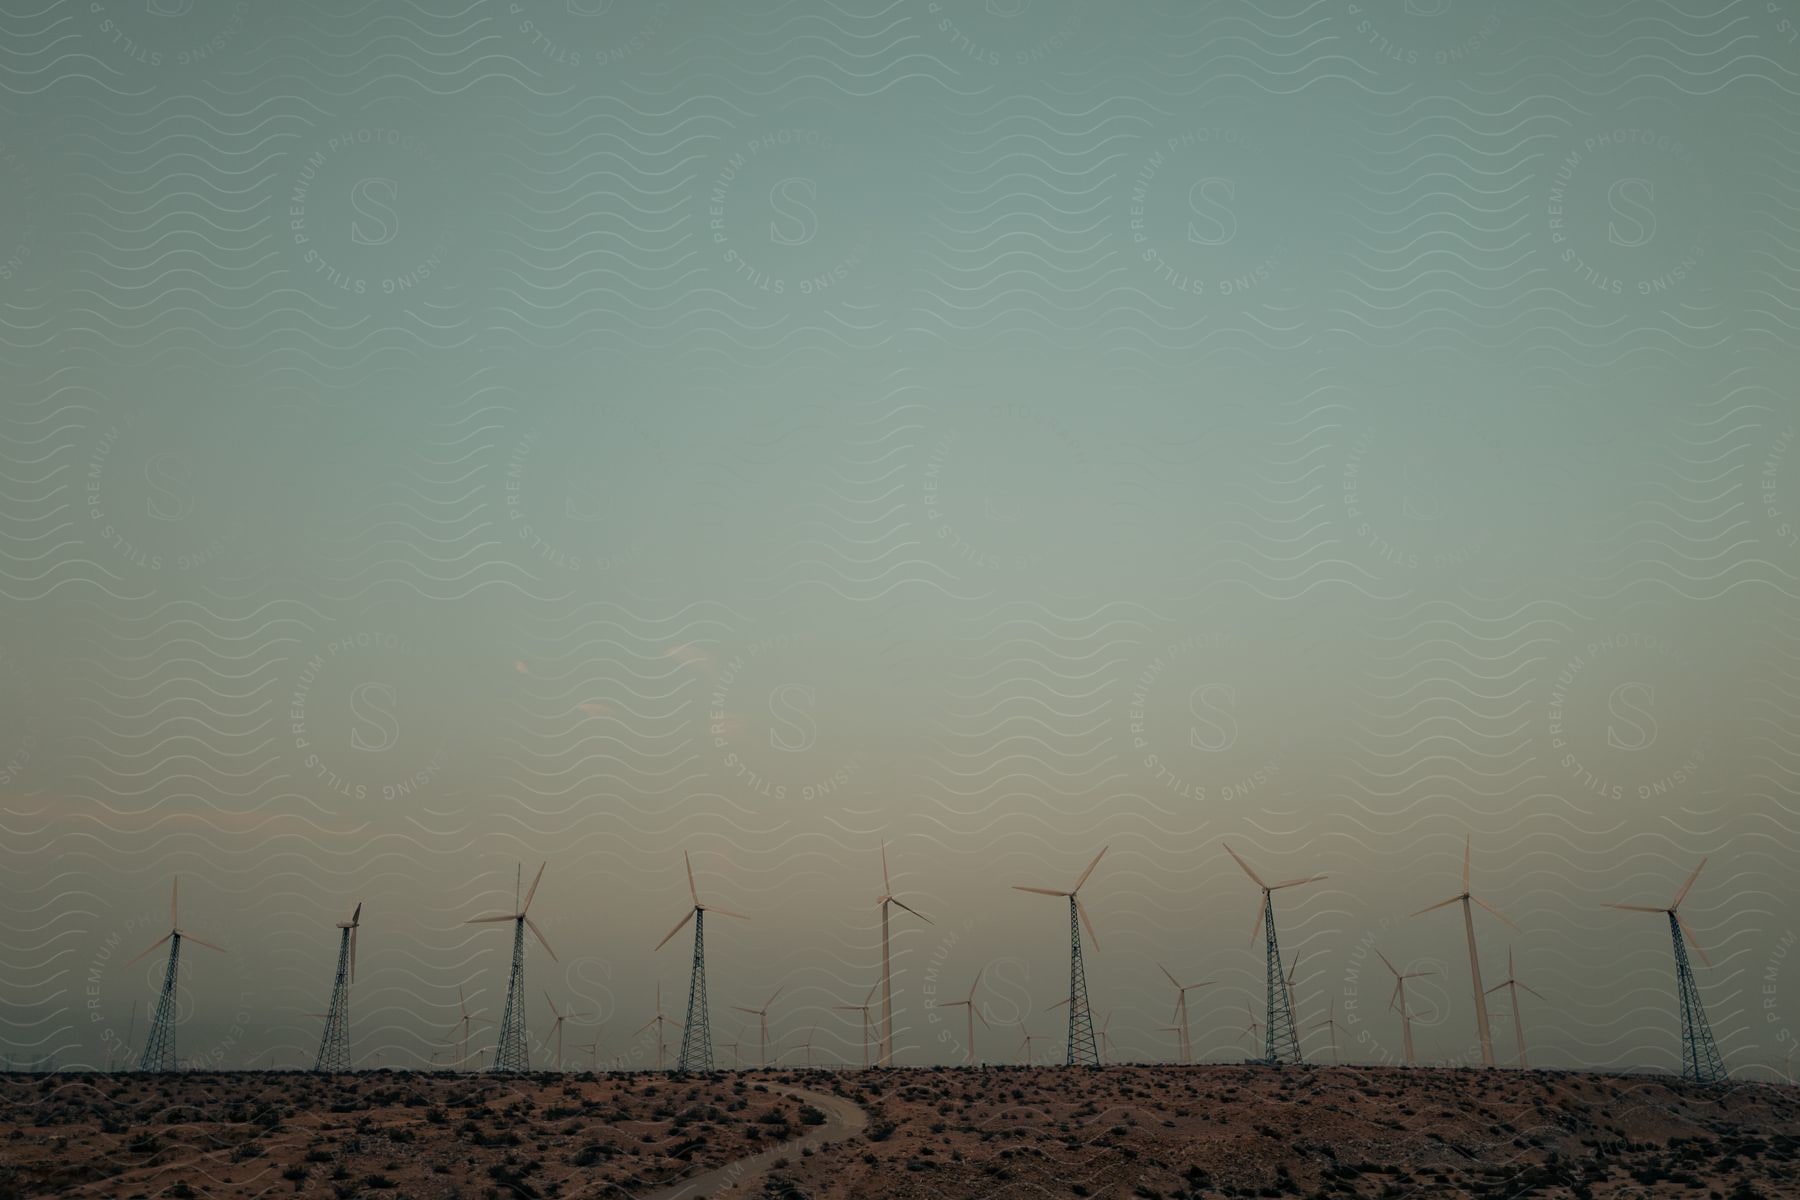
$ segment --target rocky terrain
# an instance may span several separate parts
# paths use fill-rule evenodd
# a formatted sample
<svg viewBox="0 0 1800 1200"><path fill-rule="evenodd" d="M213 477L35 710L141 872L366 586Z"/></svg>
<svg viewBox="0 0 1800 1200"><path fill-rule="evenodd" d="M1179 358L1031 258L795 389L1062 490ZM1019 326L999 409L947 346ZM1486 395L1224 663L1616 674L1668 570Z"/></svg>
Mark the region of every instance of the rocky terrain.
<svg viewBox="0 0 1800 1200"><path fill-rule="evenodd" d="M0 1076L0 1198L51 1195L127 1197L639 1197L716 1194L787 1197L1141 1197L1703 1197L1713 1200L1800 1197L1800 1089L1754 1084L1702 1089L1659 1077L1429 1069L1122 1066L1095 1071L1035 1068L740 1072L682 1081L656 1075L500 1077L378 1072L331 1079L298 1073Z"/></svg>

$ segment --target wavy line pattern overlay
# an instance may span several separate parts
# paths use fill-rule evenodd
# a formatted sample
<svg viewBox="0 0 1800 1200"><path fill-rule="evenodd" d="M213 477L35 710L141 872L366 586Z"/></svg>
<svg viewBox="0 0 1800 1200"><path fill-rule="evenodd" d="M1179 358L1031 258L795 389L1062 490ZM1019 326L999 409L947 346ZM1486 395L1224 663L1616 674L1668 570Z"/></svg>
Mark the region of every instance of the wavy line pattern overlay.
<svg viewBox="0 0 1800 1200"><path fill-rule="evenodd" d="M710 924L714 1037L750 1052L768 1009L770 1052L858 1064L882 947L878 854L924 922L892 912L897 1062L962 1062L965 1021L941 1009L981 975L988 1060L1056 1027L1067 953L1061 911L1010 884L1057 888L1109 846L1083 896L1096 925L1089 984L1116 1058L1170 1060L1165 976L1217 982L1188 996L1196 1057L1236 1060L1262 986L1253 890L1222 847L1282 876L1328 875L1279 905L1306 1049L1322 1054L1330 1012L1350 1059L1400 1060L1376 952L1421 976L1408 994L1420 1058L1458 1064L1477 1054L1461 934L1420 909L1452 888L1469 837L1478 889L1515 927L1477 915L1490 978L1508 950L1544 999L1526 1014L1535 1064L1670 1071L1678 1056L1670 949L1661 925L1602 905L1661 902L1703 856L1710 864L1683 910L1710 958L1700 980L1728 1066L1743 1078L1787 1076L1800 1009L1800 8L1761 0L1279 0L1097 5L1078 0L554 0L0 1L0 927L0 1049L8 1066L102 1067L128 1056L160 981L163 901L179 875L183 924L229 953L198 952L182 977L180 1054L210 1066L310 1065L342 920L364 903L350 1051L360 1065L448 1066L462 1009L498 1017L508 946L466 918L510 904L518 872L549 863L533 912L559 956L531 955L533 1039L548 1030L547 991L609 1064L655 1065L654 1014L680 1019L689 959L654 941L685 907L684 851L706 898L751 919Z"/></svg>

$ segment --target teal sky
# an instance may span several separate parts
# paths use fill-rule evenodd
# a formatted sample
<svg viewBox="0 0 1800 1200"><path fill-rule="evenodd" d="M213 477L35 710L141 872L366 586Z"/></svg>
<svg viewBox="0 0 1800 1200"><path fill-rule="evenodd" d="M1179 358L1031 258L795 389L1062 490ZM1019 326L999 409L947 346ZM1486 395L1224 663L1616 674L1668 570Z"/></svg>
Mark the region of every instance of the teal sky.
<svg viewBox="0 0 1800 1200"><path fill-rule="evenodd" d="M1121 1055L1168 1058L1166 967L1220 984L1192 997L1196 1053L1235 1061L1262 967L1246 941L1256 897L1224 842L1274 877L1329 874L1278 907L1305 1026L1336 1006L1347 1057L1388 1062L1401 1052L1373 948L1432 976L1413 993L1421 1058L1462 1063L1474 1053L1466 950L1451 915L1404 916L1452 893L1472 834L1476 889L1518 925L1478 921L1485 977L1502 979L1507 948L1546 1001L1525 1012L1534 1063L1668 1070L1678 1047L1667 931L1603 902L1663 903L1702 856L1709 862L1684 909L1711 960L1699 977L1729 1066L1769 1078L1794 1044L1800 688L1800 319L1800 13L1754 0L1689 5L1358 0L1091 5L1071 0L313 4L0 2L0 898L0 1046L14 1064L100 1065L145 1024L162 965L121 963L161 934L171 876L182 876L183 924L230 953L189 959L180 1052L213 1063L311 1064L341 918L366 901L352 1050L363 1065L442 1063L459 987L492 1017L503 1003L505 936L462 920L507 904L517 864L550 863L534 909L561 960L530 959L533 1037L549 1026L541 992L602 1017L603 1059L653 1065L656 1047L629 1031L685 1005L687 950L651 948L685 908L680 852L691 850L703 897L754 918L709 929L715 1040L780 984L777 1036L860 1062L855 1005L877 978L880 842L904 897L934 920L897 938L900 1061L958 1062L962 1025L934 1009L984 971L989 1020L976 1055L1010 1061L1024 1025L1061 1056L1065 914L1009 884L1062 887L1109 845L1085 893L1101 940L1089 984Z"/></svg>

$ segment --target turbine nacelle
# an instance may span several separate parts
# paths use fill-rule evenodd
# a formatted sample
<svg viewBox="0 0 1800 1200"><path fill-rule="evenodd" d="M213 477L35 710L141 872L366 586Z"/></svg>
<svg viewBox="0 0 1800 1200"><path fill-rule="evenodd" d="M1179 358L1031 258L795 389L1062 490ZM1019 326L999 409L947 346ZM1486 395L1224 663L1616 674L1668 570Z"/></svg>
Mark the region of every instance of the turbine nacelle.
<svg viewBox="0 0 1800 1200"><path fill-rule="evenodd" d="M728 910L709 907L698 899L697 890L688 853L684 850L684 857L692 907L682 919L656 946L653 951L659 950L685 928L698 914L710 911L739 919L749 920L746 915Z"/></svg>
<svg viewBox="0 0 1800 1200"><path fill-rule="evenodd" d="M1687 941L1707 966L1713 965L1691 928L1677 910L1708 860L1703 857L1678 890L1669 906L1663 908L1626 904L1607 904L1606 907L1628 911L1665 914L1675 923Z"/></svg>
<svg viewBox="0 0 1800 1200"><path fill-rule="evenodd" d="M510 921L520 924L529 929L554 961L559 961L544 935L528 914L530 905L547 866L547 862L541 865L517 912L493 914L471 919L464 923L496 923Z"/></svg>

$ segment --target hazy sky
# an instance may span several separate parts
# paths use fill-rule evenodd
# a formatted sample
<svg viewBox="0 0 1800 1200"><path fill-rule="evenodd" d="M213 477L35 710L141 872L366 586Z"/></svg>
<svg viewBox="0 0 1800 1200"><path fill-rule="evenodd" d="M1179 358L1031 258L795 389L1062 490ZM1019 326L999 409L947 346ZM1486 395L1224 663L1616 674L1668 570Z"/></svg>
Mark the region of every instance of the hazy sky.
<svg viewBox="0 0 1800 1200"><path fill-rule="evenodd" d="M1421 1057L1459 1063L1475 1055L1466 948L1455 914L1404 915L1457 891L1464 834L1474 835L1475 889L1519 926L1477 915L1488 983L1514 948L1536 1063L1673 1069L1679 1045L1666 926L1602 902L1663 904L1702 855L1711 859L1683 910L1713 961L1696 969L1729 1066L1779 1072L1800 1028L1800 802L1800 10L1789 4L1334 0L1096 5L1077 0L431 3L0 0L0 898L0 1042L13 1063L98 1064L146 1023L163 960L123 961L164 933L171 876L182 876L182 924L230 953L189 952L179 1052L215 1063L311 1065L342 918L366 902L351 1044L358 1063L425 1064L456 1016L456 991L498 1018L508 937L464 919L508 904L517 864L550 863L533 910L561 959L529 958L533 1038L558 1005L604 1016L603 1057L644 1066L655 1046L631 1030L686 1003L686 939L650 950L685 910L684 849L706 899L753 917L709 928L715 1043L779 985L773 1034L860 1062L859 1002L877 978L881 839L902 896L936 923L895 915L900 1062L958 1061L963 1020L933 1008L987 970L978 1055L1011 1061L1023 1022L1060 1059L1067 931L1060 903L1007 885L1067 886L1102 844L1111 849L1084 891L1100 938L1089 989L1121 1056L1170 1057L1168 970L1219 985L1190 994L1197 1054L1239 1058L1246 998L1262 1006L1254 890L1223 851L1226 840L1271 877L1330 874L1277 905L1305 1027L1335 1007L1347 1056L1389 1062L1401 1052L1378 950L1411 971Z"/></svg>

